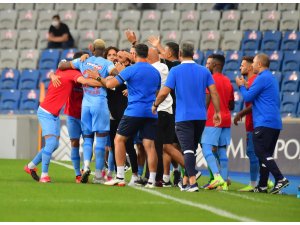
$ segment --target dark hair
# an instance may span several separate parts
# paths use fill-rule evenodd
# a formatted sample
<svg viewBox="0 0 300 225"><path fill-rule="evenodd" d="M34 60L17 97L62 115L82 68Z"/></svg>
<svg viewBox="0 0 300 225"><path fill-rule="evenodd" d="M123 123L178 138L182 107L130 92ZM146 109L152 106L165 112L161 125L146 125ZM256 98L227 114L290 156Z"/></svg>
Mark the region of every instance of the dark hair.
<svg viewBox="0 0 300 225"><path fill-rule="evenodd" d="M193 58L194 52L194 44L190 42L185 42L181 43L180 49L181 51L182 57L189 57Z"/></svg>
<svg viewBox="0 0 300 225"><path fill-rule="evenodd" d="M225 59L224 55L218 54L212 54L212 56L213 60L219 62L221 65L223 67L225 63Z"/></svg>
<svg viewBox="0 0 300 225"><path fill-rule="evenodd" d="M136 55L141 58L147 58L148 56L148 46L144 44L140 44L142 43L135 45L135 48L134 46L136 53Z"/></svg>
<svg viewBox="0 0 300 225"><path fill-rule="evenodd" d="M250 64L254 63L253 62L254 57L252 56L245 56L241 59L246 61Z"/></svg>
<svg viewBox="0 0 300 225"><path fill-rule="evenodd" d="M88 52L80 51L78 52L76 52L73 57L73 59L79 58L83 55L86 54L90 54Z"/></svg>
<svg viewBox="0 0 300 225"><path fill-rule="evenodd" d="M110 46L108 47L104 50L104 58L107 59L108 52L111 50L115 50L117 52L120 50L118 48L113 46Z"/></svg>
<svg viewBox="0 0 300 225"><path fill-rule="evenodd" d="M177 60L179 56L179 45L177 43L173 42L169 42L165 44L167 45L166 46L171 50L172 56L176 58Z"/></svg>
<svg viewBox="0 0 300 225"><path fill-rule="evenodd" d="M60 20L60 16L57 14L55 15L53 15L52 19L56 19Z"/></svg>

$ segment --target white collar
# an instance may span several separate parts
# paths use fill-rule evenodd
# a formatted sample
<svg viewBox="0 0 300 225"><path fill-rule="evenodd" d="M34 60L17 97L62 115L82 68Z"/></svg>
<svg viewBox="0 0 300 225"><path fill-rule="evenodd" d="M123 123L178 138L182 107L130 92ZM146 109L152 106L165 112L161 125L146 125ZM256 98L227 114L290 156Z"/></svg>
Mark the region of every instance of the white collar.
<svg viewBox="0 0 300 225"><path fill-rule="evenodd" d="M181 64L188 63L195 63L195 61L193 60L185 60L187 61L182 61Z"/></svg>

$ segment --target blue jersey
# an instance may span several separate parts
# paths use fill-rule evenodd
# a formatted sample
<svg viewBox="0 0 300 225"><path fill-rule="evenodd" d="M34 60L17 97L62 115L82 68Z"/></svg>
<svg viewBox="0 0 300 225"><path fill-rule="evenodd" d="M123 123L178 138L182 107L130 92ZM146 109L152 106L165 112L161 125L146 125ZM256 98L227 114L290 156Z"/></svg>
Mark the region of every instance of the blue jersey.
<svg viewBox="0 0 300 225"><path fill-rule="evenodd" d="M240 87L241 94L246 102L252 102L252 112L253 116L254 128L261 126L276 129L282 129L282 122L280 112L280 102L279 87L278 82L275 76L273 76L270 70L265 70L258 74L258 75L248 90L243 86Z"/></svg>
<svg viewBox="0 0 300 225"><path fill-rule="evenodd" d="M123 115L137 117L157 118L157 115L154 115L151 110L154 101L156 97L156 91L160 90L161 79L158 70L148 63L144 62L139 62L135 64L124 69L116 78L120 84L126 81L128 90L128 105Z"/></svg>
<svg viewBox="0 0 300 225"><path fill-rule="evenodd" d="M180 65L176 66L171 69L166 82L165 86L175 90L176 96L176 110L175 121L178 122L182 121L199 120L206 120L206 107L205 103L206 99L206 88L214 83L212 76L208 69L191 61L183 61Z"/></svg>
<svg viewBox="0 0 300 225"><path fill-rule="evenodd" d="M88 76L86 72L86 70L91 69L97 68L97 69L99 73L102 77L106 77L108 76L110 71L114 68L114 64L112 62L105 59L101 57L97 57L93 56L87 59L83 62L81 62L79 58L73 60L72 63L75 68L80 70L84 77ZM107 95L106 88L102 87L91 87L87 85L84 85L83 88L84 93L83 104L88 105L92 105L98 102L97 99L108 96Z"/></svg>

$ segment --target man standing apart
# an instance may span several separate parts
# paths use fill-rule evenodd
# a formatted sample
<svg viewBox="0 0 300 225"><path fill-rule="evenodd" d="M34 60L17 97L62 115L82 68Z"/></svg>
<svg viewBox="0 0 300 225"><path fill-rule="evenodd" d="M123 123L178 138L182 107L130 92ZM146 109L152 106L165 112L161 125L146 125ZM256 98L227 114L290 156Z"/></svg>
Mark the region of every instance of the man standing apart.
<svg viewBox="0 0 300 225"><path fill-rule="evenodd" d="M176 124L176 132L184 155L184 159L186 175L183 181L183 188L187 187L188 181L191 187L186 191L195 192L199 190L196 181L196 174L195 165L196 159L195 155L199 140L202 134L206 122L205 91L207 87L210 90L211 98L215 108L215 113L213 119L216 126L218 126L221 122L219 97L210 72L205 67L196 64L193 60L194 48L193 44L185 42L180 45L179 55L182 61L181 65L172 68L170 72L164 87L160 91L152 107L152 112L155 113L160 103L164 101L173 88L176 92L176 99L177 103L175 120Z"/></svg>
<svg viewBox="0 0 300 225"><path fill-rule="evenodd" d="M245 86L246 83L243 77L237 77L236 82L240 89L242 96L246 102L252 102L252 107L254 127L253 140L255 152L259 160L260 168L260 177L258 185L253 190L253 192L258 192L267 193L267 184L269 176L269 172L271 172L275 179L275 187L271 190L270 194L277 194L282 189L288 186L289 182L282 174L272 156L273 156L275 148L282 126L282 122L280 112L280 101L278 81L272 74L269 69L270 62L268 56L264 54L259 54L255 56L252 64L254 74L259 74L248 91Z"/></svg>

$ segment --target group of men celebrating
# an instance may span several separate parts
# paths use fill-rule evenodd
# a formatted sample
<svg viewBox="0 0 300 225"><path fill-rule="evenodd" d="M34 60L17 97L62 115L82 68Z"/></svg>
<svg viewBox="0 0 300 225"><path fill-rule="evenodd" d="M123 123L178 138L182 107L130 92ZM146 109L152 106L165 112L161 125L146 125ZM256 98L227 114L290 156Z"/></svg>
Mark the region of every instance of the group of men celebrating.
<svg viewBox="0 0 300 225"><path fill-rule="evenodd" d="M149 43L152 47L137 42L134 32L126 31L127 39L133 44L130 53L113 47L106 48L103 40L97 39L88 47L93 56L80 52L69 62L60 62L57 71L51 75L51 81L45 101L40 105L37 115L42 128L42 134L45 139L45 145L30 163L23 169L38 182L51 182L48 171L51 155L58 145L59 131L59 111L66 103L67 124L72 145L71 155L77 183L87 183L91 172L90 165L93 153L94 137L97 141L94 148L95 160L95 176L92 183L125 186L125 170L126 152L130 155L131 165L136 165L129 185L142 185L141 177L144 166L143 154L146 155L147 166L145 187L150 188L161 185L166 187L170 186L170 164L177 168L178 163L183 169L182 178L178 185L181 191L194 192L199 191L197 180L202 174L196 170L196 150L200 144L211 175L209 182L202 188L209 189L229 190L227 147L230 143L231 112L234 108L234 91L229 79L222 72L225 61L224 55L213 54L208 57L205 67L197 64L193 61L194 47L192 43L185 42L180 45L170 42L163 48L158 37L149 37ZM240 191L247 191L268 193L269 171L275 177L275 185L270 193L277 194L283 188L289 185L289 182L281 173L272 157L282 125L279 109L280 104L278 82L268 69L270 59L264 54L259 54L254 57L244 57L241 66L241 74L248 77L248 82L242 76L236 78L236 82L246 102L246 108L237 114L234 120L235 125L246 115L247 144L247 154L250 160L251 183ZM111 138L112 153L116 168L116 177L108 179L103 172L105 161L105 148L109 142ZM83 135L83 171L80 171L79 142L80 135ZM133 145L133 138L140 146L137 157ZM40 178L37 174L37 165L42 161L42 173ZM114 110L117 106L120 116L115 116ZM259 184L255 183L260 172ZM117 105L124 101L128 103L123 104Z"/></svg>

